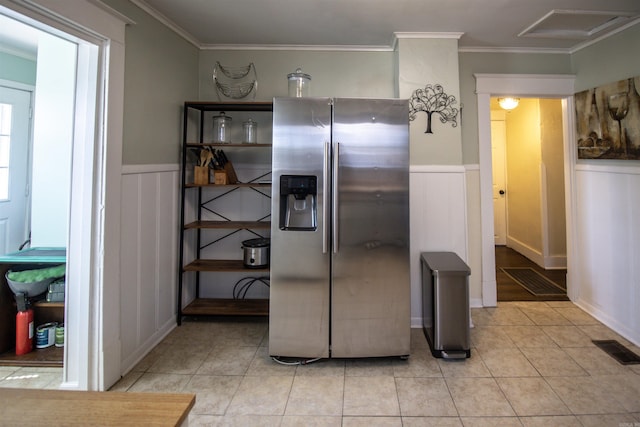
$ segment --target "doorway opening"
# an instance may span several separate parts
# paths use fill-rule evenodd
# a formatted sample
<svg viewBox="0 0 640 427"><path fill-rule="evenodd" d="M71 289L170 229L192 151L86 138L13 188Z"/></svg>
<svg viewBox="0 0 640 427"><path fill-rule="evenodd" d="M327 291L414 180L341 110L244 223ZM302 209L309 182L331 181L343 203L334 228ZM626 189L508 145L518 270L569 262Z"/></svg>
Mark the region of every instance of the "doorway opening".
<svg viewBox="0 0 640 427"><path fill-rule="evenodd" d="M562 110L562 131L563 137L565 204L567 257L566 255L567 267L571 272L572 256L575 252L575 225L572 220L575 203L575 195L574 191L576 155L572 149L575 138L574 125L575 121L573 113L574 105L573 97L575 76L569 75L521 75L499 74L475 74L478 111L478 124L480 180L481 235L482 267L481 272L482 304L486 307L497 306L496 256L495 249L491 137L491 97L504 96L511 96L560 99ZM570 274L567 278L567 292L570 299L579 291L572 282L572 278Z"/></svg>
<svg viewBox="0 0 640 427"><path fill-rule="evenodd" d="M46 7L34 2L18 2L0 0L0 13L31 26L76 44L77 54L73 124L73 137L67 256L64 326L65 337L63 379L60 388L82 390L105 390L120 377L120 322L118 304L120 300L120 266L117 254L119 250L124 86L125 26L134 22L125 16L99 2L88 0L77 0L73 2L47 2Z"/></svg>
<svg viewBox="0 0 640 427"><path fill-rule="evenodd" d="M568 300L566 293L566 238L562 107L560 99L532 98L521 98L516 108L506 110L501 107L497 97L491 97L491 133L494 225L497 297L498 301L527 301Z"/></svg>
<svg viewBox="0 0 640 427"><path fill-rule="evenodd" d="M5 15L0 9L0 35L1 59L6 66L0 73L0 103L2 118L0 163L5 180L0 179L0 192L6 188L5 195L0 202L2 222L0 237L1 270L26 269L38 269L66 265L69 246L70 205L73 145L84 143L74 135L76 126L86 120L95 121L90 111L78 110L79 81L77 73L85 71L80 63L80 42L44 26L38 27L26 23L27 17ZM15 309L12 304L12 293L3 288L0 293L0 310L3 319L0 343L0 364L14 366L45 367L63 367L65 355L63 339L55 346L38 347L34 342L32 351L17 356L13 350L15 327L11 313L15 316ZM68 307L65 303L70 278L67 273L66 278L59 278L53 292L49 286L43 293L30 296L27 301L34 314L34 328L44 324L64 324ZM82 164L83 159L75 156L76 164Z"/></svg>

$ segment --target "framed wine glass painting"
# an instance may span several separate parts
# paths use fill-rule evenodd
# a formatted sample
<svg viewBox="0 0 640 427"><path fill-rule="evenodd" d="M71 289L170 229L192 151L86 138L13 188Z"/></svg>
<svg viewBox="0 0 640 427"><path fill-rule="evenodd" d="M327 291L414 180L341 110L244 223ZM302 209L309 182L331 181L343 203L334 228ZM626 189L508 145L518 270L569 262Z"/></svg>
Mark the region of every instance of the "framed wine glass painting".
<svg viewBox="0 0 640 427"><path fill-rule="evenodd" d="M583 91L575 94L576 118L578 155L578 159L607 159L640 160L640 76L607 84Z"/></svg>

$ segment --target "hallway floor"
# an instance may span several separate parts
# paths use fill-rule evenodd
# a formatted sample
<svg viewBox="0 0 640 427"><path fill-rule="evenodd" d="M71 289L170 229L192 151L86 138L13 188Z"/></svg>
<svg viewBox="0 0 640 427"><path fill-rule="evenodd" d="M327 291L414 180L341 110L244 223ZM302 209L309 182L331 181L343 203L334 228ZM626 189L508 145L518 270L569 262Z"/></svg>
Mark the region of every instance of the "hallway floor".
<svg viewBox="0 0 640 427"><path fill-rule="evenodd" d="M286 366L275 363L268 356L268 319L224 319L204 321L186 321L178 327L112 389L123 391L152 392L195 392L198 398L189 420L191 426L522 426L631 426L640 424L640 365L623 366L594 345L590 339L617 339L639 355L640 350L569 302L500 302L497 308L472 309L472 357L463 361L448 361L432 358L421 329L412 329L412 353L410 359L326 360L302 366ZM47 388L59 385L59 371L0 368L0 386L14 386Z"/></svg>
<svg viewBox="0 0 640 427"><path fill-rule="evenodd" d="M566 290L566 269L556 270L546 270L540 267L532 261L509 247L503 246L495 246L495 253L496 274L497 290L497 301L546 301L550 300L559 301L570 301L566 295L542 296L533 295L500 269L504 267L530 267L560 286Z"/></svg>

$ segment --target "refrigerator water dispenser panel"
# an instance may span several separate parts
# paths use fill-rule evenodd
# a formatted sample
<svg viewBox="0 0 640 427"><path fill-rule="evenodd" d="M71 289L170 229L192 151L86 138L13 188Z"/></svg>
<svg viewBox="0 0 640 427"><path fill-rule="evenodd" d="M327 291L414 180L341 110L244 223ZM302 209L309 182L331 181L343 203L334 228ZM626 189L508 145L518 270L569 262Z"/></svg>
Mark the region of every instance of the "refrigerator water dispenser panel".
<svg viewBox="0 0 640 427"><path fill-rule="evenodd" d="M299 231L315 231L317 228L317 177L306 175L282 175L280 178L280 206L279 227L282 230Z"/></svg>

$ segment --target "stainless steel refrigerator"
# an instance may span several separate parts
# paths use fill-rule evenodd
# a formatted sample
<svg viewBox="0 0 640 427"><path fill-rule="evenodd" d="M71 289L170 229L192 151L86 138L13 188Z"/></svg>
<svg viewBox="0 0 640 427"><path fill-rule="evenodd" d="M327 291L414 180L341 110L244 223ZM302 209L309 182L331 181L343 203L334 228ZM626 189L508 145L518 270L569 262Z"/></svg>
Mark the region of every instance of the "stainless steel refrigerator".
<svg viewBox="0 0 640 427"><path fill-rule="evenodd" d="M408 104L407 100L387 99L275 98L273 110L273 165L269 349L270 356L305 358L406 356L410 350L409 208L409 169Z"/></svg>

